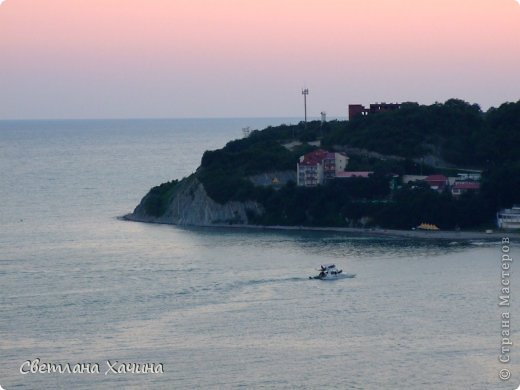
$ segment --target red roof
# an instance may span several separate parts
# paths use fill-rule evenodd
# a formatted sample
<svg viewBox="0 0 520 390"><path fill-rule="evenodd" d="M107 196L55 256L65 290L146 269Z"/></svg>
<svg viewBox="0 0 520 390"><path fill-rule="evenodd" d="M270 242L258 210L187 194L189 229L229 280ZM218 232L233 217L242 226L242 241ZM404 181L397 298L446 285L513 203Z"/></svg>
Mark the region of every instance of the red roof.
<svg viewBox="0 0 520 390"><path fill-rule="evenodd" d="M456 190L479 190L480 188L480 183L474 182L455 182L453 186L453 189Z"/></svg>
<svg viewBox="0 0 520 390"><path fill-rule="evenodd" d="M317 164L322 162L324 158L326 158L329 153L330 152L320 149L316 150L308 153L303 156L303 161L299 164L306 165L317 165Z"/></svg>
<svg viewBox="0 0 520 390"><path fill-rule="evenodd" d="M445 182L449 179L447 177L443 175L438 175L439 174L435 175L431 175L425 178L426 181L430 182Z"/></svg>

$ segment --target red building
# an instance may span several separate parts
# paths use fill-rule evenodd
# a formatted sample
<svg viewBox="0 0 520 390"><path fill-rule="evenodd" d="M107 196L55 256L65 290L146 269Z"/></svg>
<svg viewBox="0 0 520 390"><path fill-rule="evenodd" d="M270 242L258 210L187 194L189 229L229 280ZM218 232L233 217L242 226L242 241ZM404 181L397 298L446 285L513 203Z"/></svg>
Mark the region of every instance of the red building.
<svg viewBox="0 0 520 390"><path fill-rule="evenodd" d="M480 189L480 184L479 182L471 181L456 181L452 187L452 194L455 196L459 196L467 192L478 192Z"/></svg>
<svg viewBox="0 0 520 390"><path fill-rule="evenodd" d="M357 104L353 104L349 105L349 120L358 115L362 115L364 116L377 113L392 111L396 110L400 108L400 104L396 103L377 103L373 104L370 104L369 108L365 108L363 105Z"/></svg>
<svg viewBox="0 0 520 390"><path fill-rule="evenodd" d="M431 188L440 192L441 192L449 185L449 181L447 177L443 175L438 174L436 175L431 175L425 178L425 180L429 185Z"/></svg>
<svg viewBox="0 0 520 390"><path fill-rule="evenodd" d="M364 107L363 105L357 104L352 104L348 106L349 112L349 120L358 115L364 115L362 116L368 115L369 111L369 110Z"/></svg>
<svg viewBox="0 0 520 390"><path fill-rule="evenodd" d="M318 149L301 156L297 165L297 186L314 186L323 184L325 179L332 179L336 177L339 172L343 172L348 163L348 158L344 153L330 152L320 149Z"/></svg>

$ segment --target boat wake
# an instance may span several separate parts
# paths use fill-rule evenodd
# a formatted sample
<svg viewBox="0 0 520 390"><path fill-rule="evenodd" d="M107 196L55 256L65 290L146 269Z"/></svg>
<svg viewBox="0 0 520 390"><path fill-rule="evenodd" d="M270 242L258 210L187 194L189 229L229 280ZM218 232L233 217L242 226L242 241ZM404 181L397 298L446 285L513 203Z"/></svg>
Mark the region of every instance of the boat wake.
<svg viewBox="0 0 520 390"><path fill-rule="evenodd" d="M333 278L318 278L310 277L308 278L314 280L327 281L334 281L344 279L351 279L356 277L356 274L353 274L343 273L338 275Z"/></svg>

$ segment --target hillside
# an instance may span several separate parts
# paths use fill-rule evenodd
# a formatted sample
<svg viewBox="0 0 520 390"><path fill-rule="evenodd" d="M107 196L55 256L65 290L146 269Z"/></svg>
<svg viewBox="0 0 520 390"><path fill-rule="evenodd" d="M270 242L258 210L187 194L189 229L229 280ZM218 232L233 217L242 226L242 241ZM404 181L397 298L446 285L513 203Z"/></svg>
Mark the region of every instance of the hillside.
<svg viewBox="0 0 520 390"><path fill-rule="evenodd" d="M438 103L428 106L415 103L404 103L399 110L364 117L358 116L349 122L345 122L342 127L334 129L325 136L324 145L351 145L382 153L412 158L432 154L450 163L458 165L485 168L490 165L518 161L520 146L520 103L506 103L495 109L491 109L484 113L477 104L470 104L461 100L451 99L443 104Z"/></svg>
<svg viewBox="0 0 520 390"><path fill-rule="evenodd" d="M132 215L135 219L170 223L204 225L227 223L271 225L335 226L373 226L408 229L425 221L436 224L443 229L488 227L493 225L496 211L520 201L520 103L507 103L484 112L476 105L453 99L444 103L425 106L406 102L399 110L355 118L350 121L313 122L278 126L255 131L247 138L231 141L224 148L203 153L200 166L193 175L179 182L173 181L154 188L143 199ZM306 142L320 140L324 149L349 151L349 170L369 170L375 172L370 178L335 179L316 187L298 187L292 180L276 181L275 185L260 185L252 178L260 176L276 178L274 172L286 172L285 177L292 178L299 157L315 148ZM454 198L450 192L440 193L422 185L390 185L397 175L441 173L442 169L424 164L424 157L452 165L484 170L481 191Z"/></svg>

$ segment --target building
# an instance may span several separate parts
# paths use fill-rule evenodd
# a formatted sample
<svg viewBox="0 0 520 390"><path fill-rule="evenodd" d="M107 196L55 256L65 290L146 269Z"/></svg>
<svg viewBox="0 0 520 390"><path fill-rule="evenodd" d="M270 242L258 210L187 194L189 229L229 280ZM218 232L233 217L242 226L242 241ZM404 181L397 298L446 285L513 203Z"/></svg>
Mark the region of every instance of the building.
<svg viewBox="0 0 520 390"><path fill-rule="evenodd" d="M314 186L323 184L326 179L332 179L338 176L338 173L343 172L348 164L348 158L345 154L330 152L320 149L319 149L301 156L297 165L297 182L298 186Z"/></svg>
<svg viewBox="0 0 520 390"><path fill-rule="evenodd" d="M336 173L336 164L335 153L331 153L329 152L324 155L322 162L323 164L324 178L327 179L331 179L335 177Z"/></svg>
<svg viewBox="0 0 520 390"><path fill-rule="evenodd" d="M328 152L324 158L323 161L324 175L325 179L332 179L338 176L339 173L344 172L348 163L348 157L343 153L338 153Z"/></svg>
<svg viewBox="0 0 520 390"><path fill-rule="evenodd" d="M302 161L297 164L297 186L316 186L323 183L323 164L319 161L315 161L305 160L307 161Z"/></svg>
<svg viewBox="0 0 520 390"><path fill-rule="evenodd" d="M343 171L345 172L340 172L335 176L338 178L368 178L374 173L371 171Z"/></svg>
<svg viewBox="0 0 520 390"><path fill-rule="evenodd" d="M457 180L463 180L461 181L470 180L478 182L481 180L481 172L479 171L472 171L474 172L466 173L459 173L457 174L458 178Z"/></svg>
<svg viewBox="0 0 520 390"><path fill-rule="evenodd" d="M467 192L478 192L480 189L480 181L473 179L469 179L469 177L480 178L480 175L464 175L460 174L456 177L449 177L439 174L427 176L417 175L402 175L402 183L407 184L419 181L424 181L429 185L431 189L441 192L447 189L451 190L453 196L459 196ZM462 181L461 177L467 178Z"/></svg>
<svg viewBox="0 0 520 390"><path fill-rule="evenodd" d="M369 111L369 110L364 107L363 105L357 104L352 104L348 106L349 116L349 120L350 120L356 116L360 115L364 116L368 115Z"/></svg>
<svg viewBox="0 0 520 390"><path fill-rule="evenodd" d="M402 183L405 184L412 183L418 181L423 181L425 180L427 176L425 175L403 175L402 178Z"/></svg>
<svg viewBox="0 0 520 390"><path fill-rule="evenodd" d="M455 181L451 188L452 194L454 196L459 196L467 192L478 192L480 189L480 183L472 180L467 180L465 181Z"/></svg>
<svg viewBox="0 0 520 390"><path fill-rule="evenodd" d="M427 176L424 180L427 182L431 189L441 192L446 188L449 186L449 181L447 177L446 176L437 174L438 175L433 175Z"/></svg>
<svg viewBox="0 0 520 390"><path fill-rule="evenodd" d="M374 104L370 104L369 108L365 108L363 105L357 104L352 104L348 106L349 112L349 120L359 115L366 116L372 114L384 112L392 111L396 110L400 108L400 104L396 103L376 103Z"/></svg>
<svg viewBox="0 0 520 390"><path fill-rule="evenodd" d="M520 205L516 205L510 209L506 209L502 210L497 213L497 227L504 229L520 229Z"/></svg>

